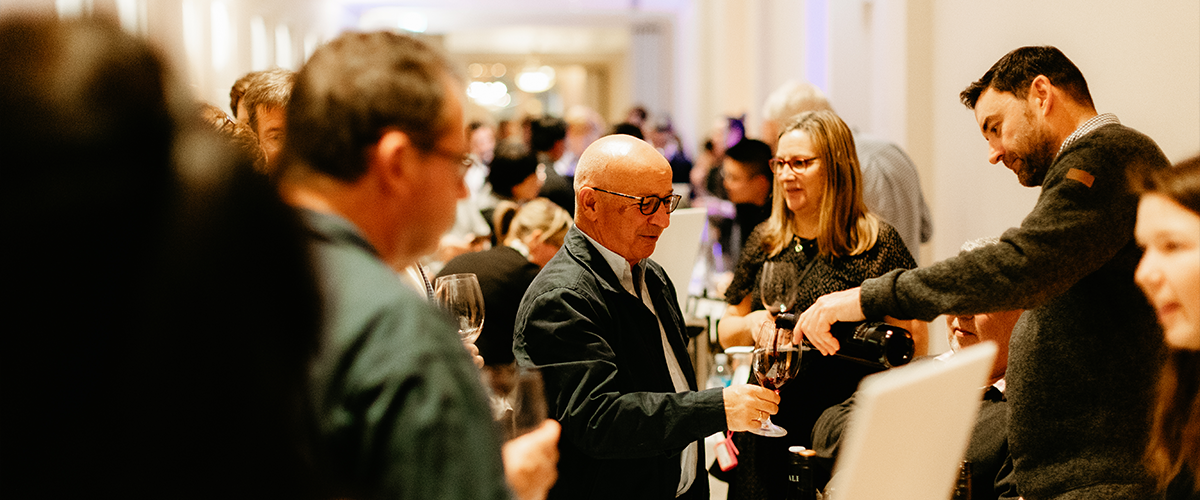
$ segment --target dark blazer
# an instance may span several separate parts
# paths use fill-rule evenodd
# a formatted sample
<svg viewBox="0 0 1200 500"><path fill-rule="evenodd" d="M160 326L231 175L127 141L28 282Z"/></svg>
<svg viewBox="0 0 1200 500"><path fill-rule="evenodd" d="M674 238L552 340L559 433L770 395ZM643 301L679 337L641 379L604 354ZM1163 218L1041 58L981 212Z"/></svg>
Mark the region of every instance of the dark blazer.
<svg viewBox="0 0 1200 500"><path fill-rule="evenodd" d="M466 253L451 260L438 272L438 277L461 273L474 273L479 281L484 298L485 312L484 325L476 344L487 365L505 365L513 362L512 343L514 321L522 296L540 269L519 252L511 247L501 245L479 252Z"/></svg>
<svg viewBox="0 0 1200 500"><path fill-rule="evenodd" d="M676 393L666 365L658 322L652 312L638 299L624 289L608 263L577 228L570 229L564 245L531 284L522 301L514 328L514 352L520 366L541 368L550 414L562 424L558 481L550 493L550 499L674 499L680 476L681 451L690 444L726 428L722 390L696 391L695 375L686 348L684 324L672 284L660 266L646 259L645 283L673 350L693 391ZM708 487L701 444L694 484L681 498L708 499Z"/></svg>

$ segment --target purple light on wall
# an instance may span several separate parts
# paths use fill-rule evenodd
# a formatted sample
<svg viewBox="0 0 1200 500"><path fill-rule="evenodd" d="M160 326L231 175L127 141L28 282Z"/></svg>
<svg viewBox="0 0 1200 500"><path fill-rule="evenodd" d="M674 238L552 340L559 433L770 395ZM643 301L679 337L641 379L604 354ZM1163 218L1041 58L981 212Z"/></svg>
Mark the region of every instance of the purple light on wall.
<svg viewBox="0 0 1200 500"><path fill-rule="evenodd" d="M806 33L806 77L808 81L820 89L828 95L828 13L827 0L809 0L805 2L805 17L807 26Z"/></svg>

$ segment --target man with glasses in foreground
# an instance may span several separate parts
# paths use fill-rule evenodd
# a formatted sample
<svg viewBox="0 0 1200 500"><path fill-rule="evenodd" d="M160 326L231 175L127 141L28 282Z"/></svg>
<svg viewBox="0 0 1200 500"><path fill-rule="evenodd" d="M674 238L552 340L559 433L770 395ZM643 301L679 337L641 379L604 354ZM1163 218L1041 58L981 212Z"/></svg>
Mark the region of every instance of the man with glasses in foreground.
<svg viewBox="0 0 1200 500"><path fill-rule="evenodd" d="M666 159L647 143L627 135L611 135L594 142L581 155L575 175L576 208L575 227L569 231L564 245L533 282L521 302L514 331L514 353L520 366L541 368L550 415L561 423L559 479L548 498L693 498L708 499L708 487L700 441L709 435L726 430L743 431L759 426L758 420L777 411L778 398L773 392L751 384L696 392L696 378L687 353L684 322L671 281L660 266L649 258L681 197L672 193L671 168Z"/></svg>
<svg viewBox="0 0 1200 500"><path fill-rule="evenodd" d="M347 33L319 48L300 71L287 110L286 166L280 183L283 197L299 210L309 232L310 246L325 303L322 348L310 365L310 389L316 414L318 461L330 489L321 493L330 498L509 500L540 500L555 478L557 423L546 421L539 429L501 445L480 378L449 319L434 309L426 298L403 285L392 269L403 269L436 248L440 236L454 223L456 201L466 196L464 155L468 148L464 131L462 87L447 59L416 38L386 32Z"/></svg>

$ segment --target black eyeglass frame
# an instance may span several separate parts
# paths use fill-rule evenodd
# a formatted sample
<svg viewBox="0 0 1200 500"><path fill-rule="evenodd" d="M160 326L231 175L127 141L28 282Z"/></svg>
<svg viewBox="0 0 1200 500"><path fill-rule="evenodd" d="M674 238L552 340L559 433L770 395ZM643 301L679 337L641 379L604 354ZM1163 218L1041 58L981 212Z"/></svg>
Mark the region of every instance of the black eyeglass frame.
<svg viewBox="0 0 1200 500"><path fill-rule="evenodd" d="M611 191L595 187L587 186L594 190L611 194L632 199L637 200L640 212L644 215L652 215L657 212L660 207L666 205L668 215L676 210L682 197L681 195L673 194L665 198L653 195L645 196L637 196Z"/></svg>
<svg viewBox="0 0 1200 500"><path fill-rule="evenodd" d="M773 173L778 174L783 166L787 166L794 174L800 174L812 167L814 161L820 159L819 155L805 159L803 158L794 158L789 160L785 160L780 158L771 158L768 163ZM799 163L799 167L797 167L796 163Z"/></svg>

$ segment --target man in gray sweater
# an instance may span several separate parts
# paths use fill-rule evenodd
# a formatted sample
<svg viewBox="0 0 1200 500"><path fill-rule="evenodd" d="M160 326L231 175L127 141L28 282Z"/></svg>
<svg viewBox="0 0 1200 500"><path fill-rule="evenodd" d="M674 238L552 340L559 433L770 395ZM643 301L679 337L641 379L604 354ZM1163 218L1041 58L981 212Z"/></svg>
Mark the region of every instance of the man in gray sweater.
<svg viewBox="0 0 1200 500"><path fill-rule="evenodd" d="M1010 409L1009 439L1019 491L1027 499L1127 499L1162 498L1140 460L1147 444L1153 389L1164 347L1151 310L1131 280L1141 253L1133 239L1137 200L1126 188L1127 170L1168 167L1169 162L1151 138L1119 124L1115 116L1096 112L1081 71L1054 47L1022 47L1007 54L959 96L973 113L989 146L989 162L1003 162L1025 186L1042 186L1038 202L1020 226L1004 232L1000 242L920 269L897 270L854 289L824 296L802 315L798 327L823 354L835 352L839 346L829 333L831 323L884 317L931 320L940 314L970 314L1012 309L1028 309L1013 331L1007 380Z"/></svg>

